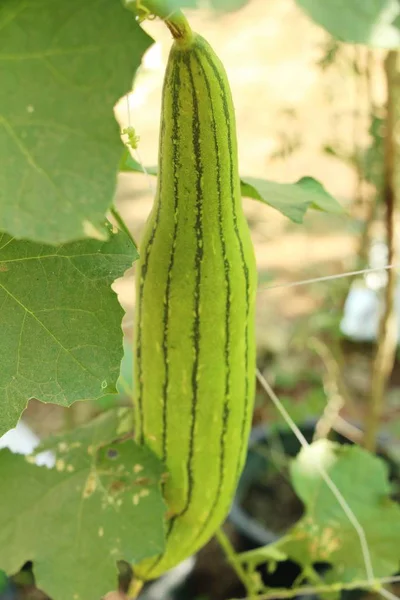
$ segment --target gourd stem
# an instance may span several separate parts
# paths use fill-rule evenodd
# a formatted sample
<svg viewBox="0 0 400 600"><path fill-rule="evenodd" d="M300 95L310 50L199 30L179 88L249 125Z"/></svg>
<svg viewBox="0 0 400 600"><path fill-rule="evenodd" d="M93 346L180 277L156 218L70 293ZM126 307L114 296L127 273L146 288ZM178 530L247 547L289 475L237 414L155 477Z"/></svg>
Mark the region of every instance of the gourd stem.
<svg viewBox="0 0 400 600"><path fill-rule="evenodd" d="M160 18L166 25L170 31L175 41L179 43L186 44L191 42L193 35L191 28L186 18L180 10L173 7L173 3L168 0L136 0L135 6L139 16L139 20L152 19L156 17ZM128 8L132 2L125 1Z"/></svg>
<svg viewBox="0 0 400 600"><path fill-rule="evenodd" d="M164 21L171 33L175 41L183 43L188 43L192 39L193 33L189 24L186 18L180 10L173 13L163 20Z"/></svg>

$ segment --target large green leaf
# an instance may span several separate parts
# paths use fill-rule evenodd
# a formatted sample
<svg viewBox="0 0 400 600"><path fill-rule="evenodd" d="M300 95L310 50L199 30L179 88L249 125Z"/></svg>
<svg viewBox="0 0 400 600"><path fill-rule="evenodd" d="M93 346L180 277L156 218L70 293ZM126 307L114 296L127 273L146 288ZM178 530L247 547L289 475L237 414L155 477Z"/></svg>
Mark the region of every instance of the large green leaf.
<svg viewBox="0 0 400 600"><path fill-rule="evenodd" d="M320 440L300 452L292 464L291 477L296 492L306 506L306 515L294 528L287 543L282 548L302 564L325 561L333 564L337 578L344 581L350 581L355 578L361 579L366 576L366 568L359 537L348 517L331 491L321 477L319 466L323 467L329 474L364 530L375 576L380 577L389 576L397 572L400 565L400 507L390 499L391 489L388 479L388 468L381 459L356 446L344 446L324 440Z"/></svg>
<svg viewBox="0 0 400 600"><path fill-rule="evenodd" d="M53 598L60 600L98 600L107 592L117 587L117 560L125 560L133 563L162 551L164 544L163 518L164 508L159 485L164 467L147 448L138 446L131 440L117 443L119 419L114 411L110 411L91 423L67 436L53 438L53 449L56 453L56 468L50 469L31 464L22 456L12 454L7 450L0 451L0 475L2 490L0 497L0 568L10 574L16 573L27 560L33 560L37 585Z"/></svg>
<svg viewBox="0 0 400 600"><path fill-rule="evenodd" d="M396 0L297 0L298 5L318 24L325 28L332 35L345 42L365 44L372 46L387 48L400 48L400 3Z"/></svg>
<svg viewBox="0 0 400 600"><path fill-rule="evenodd" d="M131 88L134 73L150 40L118 0L1 0L0 9L0 229L17 237L53 244L90 237L105 237L104 216L113 199L121 147L119 132L113 113L114 103Z"/></svg>
<svg viewBox="0 0 400 600"><path fill-rule="evenodd" d="M294 489L305 505L305 514L282 539L272 545L249 553L247 559L253 565L270 560L274 562L289 558L297 562L307 571L315 563L328 563L333 566L328 578L332 581L349 582L368 578L359 536L348 516L321 476L319 466L323 467L338 488L347 505L363 529L375 577L391 576L398 571L400 564L400 506L390 499L391 490L388 478L388 470L383 461L357 446L344 446L321 439L300 452L291 465L291 476Z"/></svg>
<svg viewBox="0 0 400 600"><path fill-rule="evenodd" d="M280 183L257 178L247 177L241 177L241 190L243 196L262 201L277 210L296 223L302 223L305 214L308 208L314 208L328 213L339 214L343 214L343 210L341 206L324 188L319 182L310 177L304 177L297 182L292 184Z"/></svg>
<svg viewBox="0 0 400 600"><path fill-rule="evenodd" d="M308 208L312 208L333 214L343 214L343 208L325 189L318 181L310 177L304 177L297 182L292 184L280 183L252 177L241 177L241 192L243 196L261 201L277 210L296 223L301 223ZM157 175L157 166L144 167L132 157L128 150L124 150L119 167L121 172L133 172L146 173L150 175Z"/></svg>
<svg viewBox="0 0 400 600"><path fill-rule="evenodd" d="M5 234L0 234L0 435L15 425L28 400L33 397L43 401L67 406L78 400L94 399L116 390L116 383L123 354L121 323L123 312L110 286L115 279L121 276L137 257L136 248L124 233L110 233L109 241L86 240L56 247L39 245L32 242L18 241Z"/></svg>

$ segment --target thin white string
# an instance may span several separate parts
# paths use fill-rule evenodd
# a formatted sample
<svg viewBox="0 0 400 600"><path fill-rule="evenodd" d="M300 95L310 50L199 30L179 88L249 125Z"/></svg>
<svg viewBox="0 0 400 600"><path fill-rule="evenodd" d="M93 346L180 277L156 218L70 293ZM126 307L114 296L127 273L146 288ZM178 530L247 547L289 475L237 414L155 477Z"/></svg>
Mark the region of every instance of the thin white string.
<svg viewBox="0 0 400 600"><path fill-rule="evenodd" d="M145 175L147 181L148 187L152 195L155 196L155 190L152 179L149 174L144 164L139 151L137 147L134 150L138 162L142 168ZM129 92L126 96L127 109L128 123L128 127L131 127L131 117L129 99Z"/></svg>
<svg viewBox="0 0 400 600"><path fill-rule="evenodd" d="M287 288L310 284L322 281L326 281L338 279L347 277L352 276L377 272L384 270L388 270L396 267L396 265L387 265L382 267L370 268L342 273L334 275L320 277L302 280L296 282L292 282L273 285L268 285L260 287L263 290L270 289L283 288Z"/></svg>
<svg viewBox="0 0 400 600"><path fill-rule="evenodd" d="M384 588L379 588L375 590L373 591L375 591L380 595L388 600L399 600L399 597L393 593L388 590Z"/></svg>
<svg viewBox="0 0 400 600"><path fill-rule="evenodd" d="M130 94L129 91L126 95L127 112L128 120L128 127L131 127L131 117L130 112L129 95Z"/></svg>
<svg viewBox="0 0 400 600"><path fill-rule="evenodd" d="M392 577L385 577L378 579L379 583L384 584L388 584L393 583L400 582L400 576L394 576Z"/></svg>
<svg viewBox="0 0 400 600"><path fill-rule="evenodd" d="M322 478L334 495L352 525L356 531L359 538L365 566L367 579L370 584L373 585L374 576L370 552L364 530L357 518L347 503L344 497L326 471L321 465L318 465L318 470ZM271 387L258 369L256 369L257 379L295 435L302 447L308 449L310 445L300 430L281 403L279 399Z"/></svg>
<svg viewBox="0 0 400 600"><path fill-rule="evenodd" d="M337 279L361 274L370 273L386 270L393 268L395 268L395 265L387 265L382 267L376 268L372 268L348 272L330 276L326 276L289 283L280 284L269 286L262 287L259 289L263 291L265 290L297 286L304 285L311 283L316 283L322 281ZM123 327L127 328L133 325L133 320L131 320L123 323Z"/></svg>
<svg viewBox="0 0 400 600"><path fill-rule="evenodd" d="M151 177L145 167L141 158L141 156L139 151L136 147L135 151L137 158L138 161L142 168L145 175L147 181L148 187L153 197L154 196L156 192L153 183L154 178Z"/></svg>

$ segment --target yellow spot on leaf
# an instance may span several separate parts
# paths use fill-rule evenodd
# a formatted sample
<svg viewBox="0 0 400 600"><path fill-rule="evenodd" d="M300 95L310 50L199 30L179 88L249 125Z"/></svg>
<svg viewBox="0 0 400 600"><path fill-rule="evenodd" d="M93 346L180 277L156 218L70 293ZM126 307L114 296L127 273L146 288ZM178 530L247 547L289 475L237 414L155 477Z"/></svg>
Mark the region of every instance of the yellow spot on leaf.
<svg viewBox="0 0 400 600"><path fill-rule="evenodd" d="M56 465L56 470L60 472L64 471L65 467L65 461L62 459L58 459L56 462L55 467Z"/></svg>
<svg viewBox="0 0 400 600"><path fill-rule="evenodd" d="M96 476L94 472L93 471L89 474L83 493L83 498L87 498L91 496L94 492L96 489L97 485Z"/></svg>

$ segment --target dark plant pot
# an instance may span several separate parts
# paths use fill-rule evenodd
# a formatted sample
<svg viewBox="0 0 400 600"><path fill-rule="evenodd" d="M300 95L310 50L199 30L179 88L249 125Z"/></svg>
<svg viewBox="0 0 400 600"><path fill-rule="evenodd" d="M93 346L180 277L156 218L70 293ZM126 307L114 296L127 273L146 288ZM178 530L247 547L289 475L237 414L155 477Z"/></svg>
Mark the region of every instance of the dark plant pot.
<svg viewBox="0 0 400 600"><path fill-rule="evenodd" d="M261 424L253 429L250 436L248 452L244 469L240 479L231 510L228 518L238 532L247 539L249 544L256 547L267 545L274 542L282 536L283 532L278 532L264 525L247 511L243 504L253 485L258 483L271 466L267 455L262 453L257 449L261 446L269 447L271 436L271 432L265 424ZM301 447L299 442L290 430L274 432L274 437L279 439L279 443L286 456L293 457L298 453ZM315 428L315 421L311 420L300 426L301 430L307 441L311 442Z"/></svg>
<svg viewBox="0 0 400 600"><path fill-rule="evenodd" d="M274 445L279 445L279 449L285 457L294 458L302 447L291 430L286 429L271 431L265 423L252 429L246 461L228 519L240 536L238 551L252 550L275 542L283 536L286 532L303 515L303 505L294 492L287 477L278 472L270 478L274 468L269 452ZM291 587L301 573L300 567L294 561L289 560L278 563L272 574L265 564L258 569L265 585L271 588ZM311 443L315 430L316 420L311 419L299 426L307 441ZM315 596L306 596L300 600L315 600ZM253 514L261 507L261 516ZM322 565L318 570L322 573L326 567ZM283 489L275 496L277 487ZM257 502L248 502L254 496Z"/></svg>

